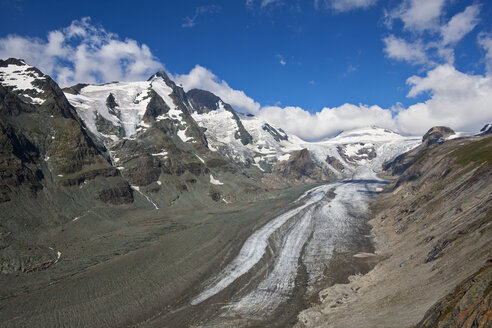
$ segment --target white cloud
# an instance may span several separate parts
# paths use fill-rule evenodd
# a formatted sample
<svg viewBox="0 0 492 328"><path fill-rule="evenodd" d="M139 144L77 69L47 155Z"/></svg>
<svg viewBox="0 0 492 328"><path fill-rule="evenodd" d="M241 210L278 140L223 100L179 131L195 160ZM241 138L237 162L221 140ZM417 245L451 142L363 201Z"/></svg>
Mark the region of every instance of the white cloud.
<svg viewBox="0 0 492 328"><path fill-rule="evenodd" d="M411 43L408 42L402 38L395 37L393 34L383 39L385 45L384 50L386 54L389 58L397 60L406 61L413 64L424 64L429 62L422 42L418 41Z"/></svg>
<svg viewBox="0 0 492 328"><path fill-rule="evenodd" d="M472 131L477 130L484 124L492 121L492 113L490 109L492 105L492 76L470 75L457 71L453 66L447 64L439 66L428 72L425 77L413 76L406 81L412 86L408 96L414 97L425 92L430 93L430 99L422 103L418 103L405 110L400 111L395 119L399 130L405 133L423 133L432 126L439 125L445 125L460 131Z"/></svg>
<svg viewBox="0 0 492 328"><path fill-rule="evenodd" d="M319 9L321 4L324 9L331 9L335 11L340 13L358 9L365 9L377 3L378 0L314 0L314 5L315 9Z"/></svg>
<svg viewBox="0 0 492 328"><path fill-rule="evenodd" d="M463 12L459 13L452 17L450 21L445 25L441 27L442 41L444 45L452 44L457 42L461 40L465 35L472 31L479 22L480 5L471 5L466 8Z"/></svg>
<svg viewBox="0 0 492 328"><path fill-rule="evenodd" d="M0 38L0 58L16 57L25 59L29 64L37 67L54 78L60 85L65 86L79 82L92 83L99 83L117 80L119 81L140 80L146 79L157 70L164 67L154 56L145 44L140 45L134 40L130 39L120 40L116 34L108 32L103 28L91 24L89 17L79 20L73 21L69 27L49 32L46 40L38 38L33 38L10 35L4 38Z"/></svg>
<svg viewBox="0 0 492 328"><path fill-rule="evenodd" d="M466 35L472 31L479 22L480 5L470 5L462 12L455 15L445 23L440 23L444 21L443 14L445 0L406 0L396 9L386 14L391 22L395 19L401 19L404 24L404 30L403 37L399 37L392 35L383 39L385 46L384 50L388 58L404 61L417 65L422 65L430 67L445 63L450 64L454 64L455 51L455 47L460 40Z"/></svg>
<svg viewBox="0 0 492 328"><path fill-rule="evenodd" d="M186 91L196 88L209 91L220 97L224 102L228 103L236 109L241 112L256 114L259 111L260 105L251 98L245 95L243 91L232 89L225 81L221 80L209 70L197 64L188 74L176 75L174 76L174 80L181 84Z"/></svg>
<svg viewBox="0 0 492 328"><path fill-rule="evenodd" d="M439 28L439 20L446 0L405 0L399 7L387 14L390 23L395 19L400 19L404 24L405 29L415 31L421 32L425 30L431 30Z"/></svg>
<svg viewBox="0 0 492 328"><path fill-rule="evenodd" d="M480 46L485 50L485 54L484 58L486 65L487 71L490 75L492 72L492 34L480 33L478 36L478 41Z"/></svg>
<svg viewBox="0 0 492 328"><path fill-rule="evenodd" d="M251 113L266 120L290 133L298 136L306 140L317 140L332 136L340 131L372 125L393 129L405 134L423 134L431 127L437 125L446 125L458 131L476 131L488 122L492 122L492 77L486 76L465 74L456 70L453 66L448 64L438 66L431 70L423 77L413 76L406 81L411 88L407 96L414 97L424 94L429 94L429 100L420 102L405 108L399 103L387 109L376 106L345 104L339 107L323 108L320 112L312 113L302 108L293 106L279 107L279 105L262 107L242 91L233 89L224 81L220 79L209 70L198 65L188 74L174 76L175 80L183 85L184 89L200 88L212 92L241 112Z"/></svg>
<svg viewBox="0 0 492 328"><path fill-rule="evenodd" d="M385 110L378 106L373 106L345 104L339 107L329 108L324 108L319 112L311 113L299 107L286 107L282 108L275 106L262 107L258 116L282 128L286 131L294 134L306 140L317 140L332 136L342 130L347 130L372 125L388 128L394 128L395 124L392 118L392 114L389 110Z"/></svg>

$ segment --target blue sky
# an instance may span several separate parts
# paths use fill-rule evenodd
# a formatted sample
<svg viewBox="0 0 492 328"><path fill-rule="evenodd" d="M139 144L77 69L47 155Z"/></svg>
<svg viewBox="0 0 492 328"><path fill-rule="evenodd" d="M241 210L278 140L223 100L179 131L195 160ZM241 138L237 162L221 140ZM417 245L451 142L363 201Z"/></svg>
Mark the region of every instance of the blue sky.
<svg viewBox="0 0 492 328"><path fill-rule="evenodd" d="M60 31L66 36L67 28L77 21L99 37L102 30L106 40L135 41L139 52L145 44L152 55L139 57L150 69L133 74L118 73L115 77L130 80L147 74L161 65L174 76L187 75L197 64L232 89L241 91L262 108L269 106L279 107L294 106L315 115L325 108L338 108L345 104L377 106L395 113L430 99L436 92L433 85L409 98L413 85L406 82L412 76L422 77L443 65L448 65L458 72L475 77L488 76L487 64L490 60L487 46L492 30L492 3L488 1L431 0L380 1L374 0L320 0L292 1L282 0L192 1L98 1L0 1L3 14L0 23L0 57L11 55L29 57L28 45L17 51L7 41L15 36L39 45L46 41L49 32ZM53 66L73 68L73 60L56 53L57 60L49 63L34 56L25 59L56 77L60 74L59 82L63 84L74 82L106 82L114 76L110 72L69 75L62 83L62 73ZM80 40L66 38L65 42L75 47ZM446 30L446 26L457 15L456 24ZM471 128L479 123L475 122L462 127ZM83 25L79 21L85 17L90 17ZM486 112L481 119L491 117Z"/></svg>

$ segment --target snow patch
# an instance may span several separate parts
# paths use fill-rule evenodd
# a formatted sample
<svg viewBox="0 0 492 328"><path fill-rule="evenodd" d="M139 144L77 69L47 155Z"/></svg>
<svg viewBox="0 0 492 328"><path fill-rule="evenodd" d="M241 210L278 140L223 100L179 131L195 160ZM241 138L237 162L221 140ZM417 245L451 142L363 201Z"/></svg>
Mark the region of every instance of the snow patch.
<svg viewBox="0 0 492 328"><path fill-rule="evenodd" d="M278 161L286 161L290 158L290 154L285 154L283 155L282 155L278 157Z"/></svg>
<svg viewBox="0 0 492 328"><path fill-rule="evenodd" d="M201 157L196 154L195 155L201 162L205 164L205 162Z"/></svg>
<svg viewBox="0 0 492 328"><path fill-rule="evenodd" d="M193 140L193 137L188 137L186 136L186 132L188 128L187 126L184 130L178 130L177 134L180 139L184 142L189 142L187 141Z"/></svg>
<svg viewBox="0 0 492 328"><path fill-rule="evenodd" d="M153 156L165 156L163 157L167 156L168 152L166 151L164 150L166 149L161 149L163 150L159 153L154 153L150 155Z"/></svg>
<svg viewBox="0 0 492 328"><path fill-rule="evenodd" d="M47 78L40 75L34 71L32 67L24 63L25 64L21 66L13 64L10 64L5 67L0 67L0 83L5 86L12 87L19 94L26 98L28 98L31 103L36 104L42 104L46 101L41 98L29 95L24 91L30 91L28 92L33 93L37 96L41 96L44 95L44 91L38 87L34 86L34 82L38 80L43 80Z"/></svg>
<svg viewBox="0 0 492 328"><path fill-rule="evenodd" d="M210 183L216 185L223 185L223 183L216 179L211 175L210 176Z"/></svg>

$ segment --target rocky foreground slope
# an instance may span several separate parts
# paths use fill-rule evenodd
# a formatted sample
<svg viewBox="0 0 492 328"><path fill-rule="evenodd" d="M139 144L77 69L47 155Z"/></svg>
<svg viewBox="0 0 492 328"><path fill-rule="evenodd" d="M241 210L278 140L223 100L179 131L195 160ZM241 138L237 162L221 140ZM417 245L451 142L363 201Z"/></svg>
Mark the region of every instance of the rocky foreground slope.
<svg viewBox="0 0 492 328"><path fill-rule="evenodd" d="M492 136L483 131L482 136L471 138L453 138L454 132L449 128L437 127L430 130L424 137L422 145L386 164L384 174L394 180L384 191L373 205L372 234L376 244L376 253L364 256L380 259L379 263L368 275L351 277L349 283L330 287L319 294L319 304L301 313L297 327L490 327L492 306Z"/></svg>

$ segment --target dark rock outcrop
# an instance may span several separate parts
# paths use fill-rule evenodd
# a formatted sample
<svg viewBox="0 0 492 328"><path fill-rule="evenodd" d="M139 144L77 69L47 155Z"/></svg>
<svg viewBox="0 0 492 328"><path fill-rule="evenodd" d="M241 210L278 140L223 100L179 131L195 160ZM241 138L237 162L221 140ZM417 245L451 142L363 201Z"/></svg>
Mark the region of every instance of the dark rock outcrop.
<svg viewBox="0 0 492 328"><path fill-rule="evenodd" d="M488 123L490 124L486 124L480 131L480 134L483 135L488 134L492 134L492 124Z"/></svg>
<svg viewBox="0 0 492 328"><path fill-rule="evenodd" d="M446 138L456 133L451 129L452 128L441 126L436 126L432 128L423 136L422 141L422 143L427 144L425 145L429 146Z"/></svg>
<svg viewBox="0 0 492 328"><path fill-rule="evenodd" d="M339 172L343 172L345 168L345 167L341 161L340 162L337 158L328 155L326 159L326 162Z"/></svg>
<svg viewBox="0 0 492 328"><path fill-rule="evenodd" d="M314 163L308 150L307 149L303 149L291 153L287 162L279 162L272 168L272 174L277 175L282 178L291 183L310 182L326 180L327 176L319 166Z"/></svg>
<svg viewBox="0 0 492 328"><path fill-rule="evenodd" d="M267 123L265 123L262 127L262 129L270 133L274 138L278 142L282 140L288 140L288 137L282 129L277 130Z"/></svg>

